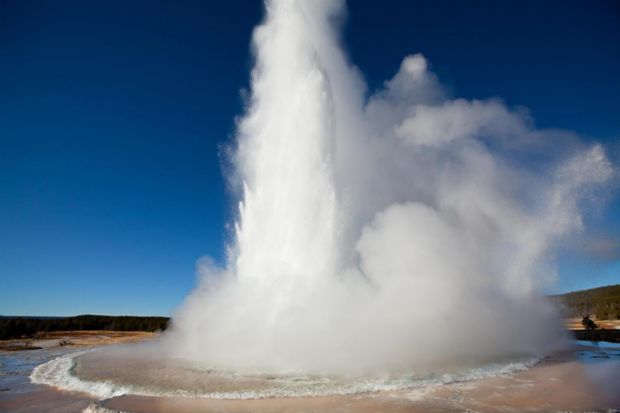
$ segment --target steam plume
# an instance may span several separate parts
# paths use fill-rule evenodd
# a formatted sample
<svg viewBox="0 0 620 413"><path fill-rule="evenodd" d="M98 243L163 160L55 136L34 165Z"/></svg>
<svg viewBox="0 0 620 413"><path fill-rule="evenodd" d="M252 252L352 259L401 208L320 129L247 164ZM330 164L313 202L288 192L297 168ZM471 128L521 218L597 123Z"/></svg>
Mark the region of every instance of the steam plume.
<svg viewBox="0 0 620 413"><path fill-rule="evenodd" d="M498 100L450 99L420 53L406 57L394 77L369 97L359 71L349 63L341 50L334 21L345 11L341 1L267 0L265 21L254 31L253 42L256 63L252 75L252 96L246 113L238 125L232 182L239 182L240 200L236 230L225 269L202 261L200 285L174 317L173 329L166 339L179 354L217 367L241 370L358 372L410 369L423 366L525 354L540 354L561 339L561 325L555 312L537 291L554 276L553 255L559 240L583 228L581 209L595 190L611 178L612 168L601 146L587 146L570 132L536 129L526 113L513 110Z"/></svg>

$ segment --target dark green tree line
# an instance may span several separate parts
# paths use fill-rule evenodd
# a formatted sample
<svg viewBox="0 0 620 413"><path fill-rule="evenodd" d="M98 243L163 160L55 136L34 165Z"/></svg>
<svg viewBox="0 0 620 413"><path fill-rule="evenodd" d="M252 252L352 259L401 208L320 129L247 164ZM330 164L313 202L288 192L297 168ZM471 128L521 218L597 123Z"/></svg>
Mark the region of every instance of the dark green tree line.
<svg viewBox="0 0 620 413"><path fill-rule="evenodd" d="M551 299L562 307L565 312L565 317L582 317L586 315L592 315L599 319L620 319L620 285L609 286L573 292L565 294L551 296Z"/></svg>
<svg viewBox="0 0 620 413"><path fill-rule="evenodd" d="M76 317L54 318L16 317L0 317L0 339L8 339L33 337L38 334L42 333L58 331L74 331L97 330L126 331L143 331L152 332L165 330L170 319L166 317L113 316L91 315L81 315Z"/></svg>

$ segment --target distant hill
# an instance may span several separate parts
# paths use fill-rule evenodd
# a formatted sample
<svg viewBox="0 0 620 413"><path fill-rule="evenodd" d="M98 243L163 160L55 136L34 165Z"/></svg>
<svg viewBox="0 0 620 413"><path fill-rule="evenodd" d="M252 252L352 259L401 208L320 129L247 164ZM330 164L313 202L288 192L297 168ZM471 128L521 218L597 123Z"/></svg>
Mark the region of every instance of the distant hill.
<svg viewBox="0 0 620 413"><path fill-rule="evenodd" d="M14 317L0 316L0 339L7 339L33 337L41 333L57 331L74 331L97 330L124 331L145 331L152 332L166 329L169 319L168 317L117 316L91 315L81 315L73 317Z"/></svg>
<svg viewBox="0 0 620 413"><path fill-rule="evenodd" d="M551 299L562 307L565 312L565 317L582 317L586 315L594 316L598 319L620 319L620 285L609 286L596 288L557 295L550 296Z"/></svg>

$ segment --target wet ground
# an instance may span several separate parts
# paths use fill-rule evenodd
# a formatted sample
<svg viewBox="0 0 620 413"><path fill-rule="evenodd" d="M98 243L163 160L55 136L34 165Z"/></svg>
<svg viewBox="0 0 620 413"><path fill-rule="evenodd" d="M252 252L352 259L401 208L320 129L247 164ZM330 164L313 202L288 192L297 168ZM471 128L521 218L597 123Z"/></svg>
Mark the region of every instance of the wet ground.
<svg viewBox="0 0 620 413"><path fill-rule="evenodd" d="M573 349L546 358L527 370L469 381L454 381L443 384L413 385L409 388L316 397L285 397L256 400L224 400L189 397L162 397L127 395L96 396L82 392L67 392L45 385L31 383L29 376L35 367L59 357L73 355L84 350L83 348L54 348L0 353L0 412L71 412L94 411L159 412L356 412L449 412L457 411L508 412L606 411L620 408L620 345L609 343L576 342ZM72 374L81 374L94 382L114 373L114 366L108 366L111 370L79 371L79 362ZM265 387L264 378L247 378L225 383L246 388ZM203 372L198 371L195 377L183 377L184 385L193 382L202 392L209 382L199 382ZM134 371L136 376L124 378L130 381L140 378L140 370L128 365L127 371ZM98 353L93 351L82 356L96 358ZM161 375L170 374L164 370L160 370ZM300 387L309 384L301 382Z"/></svg>

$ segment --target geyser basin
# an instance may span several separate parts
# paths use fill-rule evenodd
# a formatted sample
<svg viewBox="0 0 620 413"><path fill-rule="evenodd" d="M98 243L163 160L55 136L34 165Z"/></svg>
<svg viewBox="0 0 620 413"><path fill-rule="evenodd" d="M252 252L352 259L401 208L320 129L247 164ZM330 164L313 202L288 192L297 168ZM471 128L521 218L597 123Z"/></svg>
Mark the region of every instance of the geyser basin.
<svg viewBox="0 0 620 413"><path fill-rule="evenodd" d="M162 358L160 354L138 346L129 346L110 349L102 349L64 356L53 360L36 368L32 375L33 381L75 391L85 392L102 399L128 394L150 396L232 399L254 399L278 397L301 397L352 394L426 387L498 376L522 370L533 364L536 360L527 358L473 367L462 366L433 371L361 376L289 374L240 373L214 370L187 360Z"/></svg>

